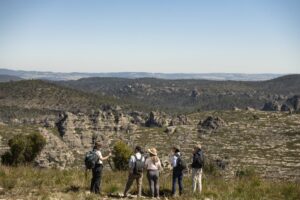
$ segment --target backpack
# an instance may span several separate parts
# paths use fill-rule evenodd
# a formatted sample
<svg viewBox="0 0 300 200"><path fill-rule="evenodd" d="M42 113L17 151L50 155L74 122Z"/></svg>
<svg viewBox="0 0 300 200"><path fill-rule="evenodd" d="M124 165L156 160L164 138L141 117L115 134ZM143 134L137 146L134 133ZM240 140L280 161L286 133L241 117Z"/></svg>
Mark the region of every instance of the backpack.
<svg viewBox="0 0 300 200"><path fill-rule="evenodd" d="M142 155L140 159L138 159L136 155L134 155L135 159L135 162L133 170L133 174L137 175L141 175L143 173L145 162L144 164L143 158L144 158Z"/></svg>
<svg viewBox="0 0 300 200"><path fill-rule="evenodd" d="M86 169L93 169L98 161L99 161L99 156L97 155L95 150L93 150L88 152L87 151L85 158L85 165Z"/></svg>
<svg viewBox="0 0 300 200"><path fill-rule="evenodd" d="M193 159L192 168L199 168L197 169L202 168L204 167L204 158L202 150L199 151L195 154L194 155Z"/></svg>
<svg viewBox="0 0 300 200"><path fill-rule="evenodd" d="M176 161L176 165L175 170L177 170L181 172L182 171L188 168L187 167L187 166L185 161L179 156L178 156Z"/></svg>

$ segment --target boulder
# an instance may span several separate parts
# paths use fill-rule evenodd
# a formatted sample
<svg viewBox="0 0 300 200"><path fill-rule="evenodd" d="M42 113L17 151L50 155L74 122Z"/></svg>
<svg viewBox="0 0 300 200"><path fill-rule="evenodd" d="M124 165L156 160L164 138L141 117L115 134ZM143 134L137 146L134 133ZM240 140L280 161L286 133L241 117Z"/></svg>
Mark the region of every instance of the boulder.
<svg viewBox="0 0 300 200"><path fill-rule="evenodd" d="M247 106L249 107L246 107L246 110L249 111L255 111L255 109L251 107Z"/></svg>
<svg viewBox="0 0 300 200"><path fill-rule="evenodd" d="M203 122L201 120L198 125L199 125L201 129L210 130L214 130L218 129L222 127L226 124L224 120L222 119L223 118L210 116L206 118Z"/></svg>
<svg viewBox="0 0 300 200"><path fill-rule="evenodd" d="M176 132L176 126L169 126L168 128L167 126L164 132L169 133L167 134L171 134L175 132Z"/></svg>
<svg viewBox="0 0 300 200"><path fill-rule="evenodd" d="M233 111L240 111L242 110L237 107L233 107Z"/></svg>

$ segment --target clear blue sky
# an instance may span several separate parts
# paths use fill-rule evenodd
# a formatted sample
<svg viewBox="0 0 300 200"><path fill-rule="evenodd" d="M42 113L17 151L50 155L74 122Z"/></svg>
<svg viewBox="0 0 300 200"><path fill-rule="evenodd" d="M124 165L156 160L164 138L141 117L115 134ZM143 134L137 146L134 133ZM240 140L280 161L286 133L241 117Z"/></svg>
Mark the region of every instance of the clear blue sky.
<svg viewBox="0 0 300 200"><path fill-rule="evenodd" d="M68 72L72 71L91 72L139 71L154 72L187 72L202 73L211 72L264 73L300 73L300 0L163 0L28 0L0 0L0 68L31 70Z"/></svg>

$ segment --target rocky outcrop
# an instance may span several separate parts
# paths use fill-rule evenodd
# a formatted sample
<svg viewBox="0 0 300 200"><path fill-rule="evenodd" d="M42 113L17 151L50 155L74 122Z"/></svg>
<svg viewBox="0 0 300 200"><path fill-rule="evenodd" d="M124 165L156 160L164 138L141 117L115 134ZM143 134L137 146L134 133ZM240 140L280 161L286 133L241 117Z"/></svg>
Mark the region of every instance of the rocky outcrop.
<svg viewBox="0 0 300 200"><path fill-rule="evenodd" d="M118 132L126 132L135 131L137 125L132 122L132 117L117 110L112 110L108 108L92 112L91 114L83 113L78 113L64 112L60 113L55 123L58 133L56 135L46 129L43 129L42 133L47 140L47 144L46 146L36 161L37 166L44 167L53 167L64 168L69 167L74 163L82 163L82 159L85 153L92 148L93 143L96 141L102 141L106 146L110 146L112 139L118 137Z"/></svg>
<svg viewBox="0 0 300 200"><path fill-rule="evenodd" d="M131 123L138 125L143 125L145 124L145 120L146 116L144 113L137 111L132 111L134 112L130 112L129 115L130 117L131 115Z"/></svg>
<svg viewBox="0 0 300 200"><path fill-rule="evenodd" d="M276 101L273 101L269 102L265 103L265 104L262 109L264 111L280 111L281 109L281 105Z"/></svg>
<svg viewBox="0 0 300 200"><path fill-rule="evenodd" d="M169 134L173 134L176 130L176 126L169 126L168 128L167 126L164 132Z"/></svg>
<svg viewBox="0 0 300 200"><path fill-rule="evenodd" d="M164 127L169 125L168 117L165 113L161 112L156 112L152 111L151 113L150 111L149 117L145 123L145 126L150 127Z"/></svg>
<svg viewBox="0 0 300 200"><path fill-rule="evenodd" d="M255 111L255 108L249 107L250 106L246 107L246 111Z"/></svg>
<svg viewBox="0 0 300 200"><path fill-rule="evenodd" d="M200 92L196 89L195 89L191 91L190 95L192 98L196 98L200 96Z"/></svg>
<svg viewBox="0 0 300 200"><path fill-rule="evenodd" d="M280 109L280 111L284 112L291 111L291 109L287 104L283 104Z"/></svg>
<svg viewBox="0 0 300 200"><path fill-rule="evenodd" d="M300 109L300 95L296 95L292 97L287 99L286 101L286 105L288 105L291 109L295 111L299 111Z"/></svg>
<svg viewBox="0 0 300 200"><path fill-rule="evenodd" d="M56 168L63 169L74 164L75 159L74 155L72 151L65 142L64 142L57 136L50 132L45 129L40 129L41 134L45 137L46 141L46 145L43 149L41 153L39 154L35 160L35 164L39 167L45 168L49 168L53 167Z"/></svg>
<svg viewBox="0 0 300 200"><path fill-rule="evenodd" d="M289 98L284 102L281 104L277 101L273 101L265 103L264 107L261 109L264 111L281 111L286 112L299 111L300 109L300 95L296 95L294 96Z"/></svg>
<svg viewBox="0 0 300 200"><path fill-rule="evenodd" d="M203 121L200 121L198 124L198 125L200 129L209 130L216 130L222 127L226 124L224 120L222 119L223 118L210 116L208 117Z"/></svg>
<svg viewBox="0 0 300 200"><path fill-rule="evenodd" d="M190 119L185 115L177 115L177 116L172 118L170 122L170 126L185 125L190 125L191 123Z"/></svg>
<svg viewBox="0 0 300 200"><path fill-rule="evenodd" d="M233 107L233 111L241 111L241 109L237 107Z"/></svg>

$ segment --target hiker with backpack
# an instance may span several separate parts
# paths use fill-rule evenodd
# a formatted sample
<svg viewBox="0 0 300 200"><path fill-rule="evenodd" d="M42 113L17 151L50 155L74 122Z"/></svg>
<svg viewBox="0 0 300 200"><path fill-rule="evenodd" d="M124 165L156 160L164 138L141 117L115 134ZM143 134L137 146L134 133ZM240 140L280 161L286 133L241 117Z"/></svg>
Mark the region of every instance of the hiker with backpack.
<svg viewBox="0 0 300 200"><path fill-rule="evenodd" d="M159 198L159 171L162 169L161 162L158 156L157 155L157 150L154 148L150 148L152 149L148 149L149 157L146 159L145 164L145 168L147 171L147 176L149 184L149 186L151 194L152 197L156 197Z"/></svg>
<svg viewBox="0 0 300 200"><path fill-rule="evenodd" d="M103 162L111 157L111 153L109 153L109 155L105 157L103 157L101 152L100 150L102 146L103 145L99 142L96 142L94 146L93 151L90 151L86 156L85 160L86 168L88 169L92 169L92 176L90 190L91 192L96 194L100 194L100 187L101 183L103 166Z"/></svg>
<svg viewBox="0 0 300 200"><path fill-rule="evenodd" d="M179 194L181 197L183 190L183 183L182 185L183 177L183 172L187 167L186 168L186 164L184 161L181 157L181 153L179 149L179 147L175 147L175 145L172 149L172 154L173 154L170 159L171 163L172 168L173 166L172 181L172 196L174 197L176 193L176 182L178 181L179 190Z"/></svg>
<svg viewBox="0 0 300 200"><path fill-rule="evenodd" d="M145 159L143 155L142 154L142 149L140 146L136 146L135 149L135 154L131 156L129 163L129 174L125 189L124 193L124 197L127 197L128 193L129 190L132 185L134 180L136 180L137 184L138 192L138 197L141 197L142 191L142 184L143 172L145 163Z"/></svg>
<svg viewBox="0 0 300 200"><path fill-rule="evenodd" d="M204 164L204 158L202 149L200 144L199 144L194 147L194 149L192 163L191 168L192 166L192 174L193 190L194 194L198 189L198 191L200 194L202 190L202 176Z"/></svg>

